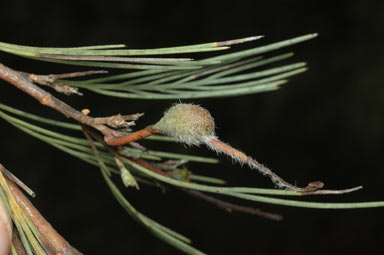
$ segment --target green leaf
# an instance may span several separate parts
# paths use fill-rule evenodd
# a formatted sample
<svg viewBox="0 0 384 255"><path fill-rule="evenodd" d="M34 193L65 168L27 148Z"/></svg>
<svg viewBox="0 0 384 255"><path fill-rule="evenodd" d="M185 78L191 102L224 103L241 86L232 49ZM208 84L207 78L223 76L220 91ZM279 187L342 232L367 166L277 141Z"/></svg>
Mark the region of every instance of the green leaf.
<svg viewBox="0 0 384 255"><path fill-rule="evenodd" d="M189 239L165 227L164 227L145 216L135 209L121 193L114 183L113 183L108 174L109 170L100 157L97 149L90 137L86 135L91 147L97 159L102 174L112 193L116 199L120 204L131 216L133 218L147 228L151 232L156 236L165 242L186 253L186 254L199 255L203 255L206 254L202 252L189 245L190 241Z"/></svg>
<svg viewBox="0 0 384 255"><path fill-rule="evenodd" d="M280 61L292 56L290 53L264 59L259 55L269 52L314 38L317 34L310 34L262 46L198 60L193 60L189 58L178 58L128 57L126 56L183 54L227 49L229 45L251 41L261 37L251 37L234 40L185 46L140 50L133 50L125 49L123 45L109 45L68 48L51 48L23 46L4 43L0 43L0 50L30 58L57 63L104 68L131 69L142 69L137 71L79 81L73 80L59 80L60 84L86 89L93 92L108 96L135 99L183 99L217 97L238 96L270 91L278 89L281 84L285 83L287 78L305 71L304 63L298 63L279 67L262 69L257 71L251 70Z"/></svg>

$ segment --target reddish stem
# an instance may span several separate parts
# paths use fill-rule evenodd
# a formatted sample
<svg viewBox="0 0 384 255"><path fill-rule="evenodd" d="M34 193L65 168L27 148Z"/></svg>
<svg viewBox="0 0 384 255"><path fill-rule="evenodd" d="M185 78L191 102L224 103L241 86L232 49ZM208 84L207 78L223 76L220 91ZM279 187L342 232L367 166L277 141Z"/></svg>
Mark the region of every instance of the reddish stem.
<svg viewBox="0 0 384 255"><path fill-rule="evenodd" d="M113 137L109 136L105 136L105 141L108 145L113 146L119 146L123 145L140 140L152 135L160 133L159 130L156 129L151 125L145 128L129 134L124 136Z"/></svg>
<svg viewBox="0 0 384 255"><path fill-rule="evenodd" d="M272 181L276 183L280 187L299 192L304 193L310 192L312 193L322 188L325 185L321 182L313 182L309 183L306 187L298 187L294 185L289 183L280 177L271 170L248 156L242 152L212 137L207 145L216 151L224 153L239 161L241 163L247 163L251 168L255 168L261 173L271 178Z"/></svg>

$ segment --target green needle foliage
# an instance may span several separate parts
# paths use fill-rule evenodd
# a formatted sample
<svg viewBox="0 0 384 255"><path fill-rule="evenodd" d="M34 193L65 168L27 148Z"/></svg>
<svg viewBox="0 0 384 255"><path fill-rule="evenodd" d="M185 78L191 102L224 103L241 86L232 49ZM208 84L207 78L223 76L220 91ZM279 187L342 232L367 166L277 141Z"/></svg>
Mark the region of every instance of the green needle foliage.
<svg viewBox="0 0 384 255"><path fill-rule="evenodd" d="M22 46L0 42L0 50L24 57L63 64L96 67L96 68L121 69L119 74L108 75L98 78L77 80L71 79L62 79L54 81L60 85L65 85L91 91L108 96L135 99L173 99L236 96L274 90L286 82L288 78L306 70L305 63L296 63L271 67L266 66L291 57L292 53L273 56L261 56L263 54L314 38L316 34L307 35L259 47L197 60L188 58L152 57L147 56L195 53L227 50L230 45L259 39L259 37L251 37L243 39L186 46L143 50L131 50L120 44L69 48L46 48ZM160 239L187 254L205 254L191 246L191 240L142 214L124 197L115 183L117 179L128 187L132 186L138 189L143 185L161 185L163 189L187 189L226 197L285 206L325 209L345 209L379 207L384 206L384 202L338 203L308 202L291 199L304 194L295 191L276 189L266 189L251 187L236 187L224 186L227 181L211 176L202 176L189 169L181 168L177 165L169 171L170 175L165 176L142 165L133 159L145 160L154 164L163 164L169 160L178 160L183 164L189 161L211 164L218 164L218 159L203 156L189 155L166 151L142 150L126 145L119 151L112 151L101 142L96 140L80 125L50 119L22 111L0 103L0 118L28 134L58 149L90 164L97 166L115 198L131 217ZM175 138L154 135L147 138L160 142L178 142ZM27 248L30 254L33 249L29 244ZM0 196L4 196L0 188ZM73 135L75 130L79 133Z"/></svg>
<svg viewBox="0 0 384 255"><path fill-rule="evenodd" d="M41 48L15 45L0 42L0 50L22 56L44 61L73 65L87 66L100 68L129 69L138 69L137 71L107 76L102 78L79 81L61 80L57 82L62 84L89 90L106 96L140 99L178 99L235 96L269 91L278 89L280 85L286 83L287 79L306 70L306 63L297 63L273 68L269 68L259 71L251 71L257 68L292 57L292 53L271 57L264 57L260 55L314 38L317 34L309 34L265 46L198 60L194 60L187 58L176 58L130 57L134 56L161 55L193 53L223 50L229 49L229 45L258 39L261 37L252 37L235 40L186 46L146 50L127 50L124 45L112 45L89 47L67 48Z"/></svg>

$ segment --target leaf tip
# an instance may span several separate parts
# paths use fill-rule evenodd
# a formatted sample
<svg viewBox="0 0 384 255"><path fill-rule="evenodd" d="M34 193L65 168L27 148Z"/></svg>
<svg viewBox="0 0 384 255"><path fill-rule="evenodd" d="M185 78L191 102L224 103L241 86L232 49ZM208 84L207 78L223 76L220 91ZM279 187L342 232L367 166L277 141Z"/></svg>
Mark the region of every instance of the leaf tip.
<svg viewBox="0 0 384 255"><path fill-rule="evenodd" d="M312 33L311 35L310 33L311 38L314 38L318 36L320 34L316 33Z"/></svg>
<svg viewBox="0 0 384 255"><path fill-rule="evenodd" d="M216 42L215 45L216 47L227 46L237 44L239 44L256 40L260 39L264 37L264 35L259 35L257 36L252 36L239 39L229 40L220 42Z"/></svg>
<svg viewBox="0 0 384 255"><path fill-rule="evenodd" d="M300 62L297 64L301 67L306 67L307 66L307 62Z"/></svg>

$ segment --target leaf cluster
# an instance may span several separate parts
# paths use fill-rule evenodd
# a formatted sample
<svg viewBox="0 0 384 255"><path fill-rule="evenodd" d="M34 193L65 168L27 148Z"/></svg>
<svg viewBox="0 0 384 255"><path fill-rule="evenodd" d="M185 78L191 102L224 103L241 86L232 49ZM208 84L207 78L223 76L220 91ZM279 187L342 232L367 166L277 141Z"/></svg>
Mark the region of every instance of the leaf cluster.
<svg viewBox="0 0 384 255"><path fill-rule="evenodd" d="M295 63L271 67L267 65L277 63L292 56L292 52L275 56L263 56L263 54L313 38L317 34L310 34L283 41L249 49L196 60L188 58L152 57L163 55L195 53L219 51L228 49L230 45L255 40L261 37L250 37L242 39L185 46L143 50L128 50L125 45L108 45L67 48L51 48L22 46L0 42L0 50L17 55L42 61L107 69L117 69L122 73L116 74L109 74L99 78L77 80L68 78L55 81L60 85L78 88L109 96L133 99L174 99L237 96L274 90L286 82L288 78L306 70L306 63ZM212 164L218 163L217 159L200 156L153 150L142 150L128 145L114 151L88 132L81 125L44 118L0 103L0 118L26 133L60 150L88 163L98 167L113 195L130 216L159 238L187 254L205 254L191 246L190 239L164 226L138 211L123 195L116 184L117 177L124 185L139 188L143 185L150 185L167 190L172 189L200 191L213 196L286 206L323 209L338 209L380 207L384 206L384 202L336 203L308 202L291 198L304 195L295 191L276 189L266 189L251 187L232 187L225 185L226 181L215 177L197 175L195 170L187 169L185 163L189 161ZM163 174L143 165L141 159L153 165L166 163L170 160L180 160L180 164ZM164 143L177 142L176 139L164 136L152 136L147 138ZM70 130L78 132L72 136L68 134ZM4 198L4 192L0 194Z"/></svg>

